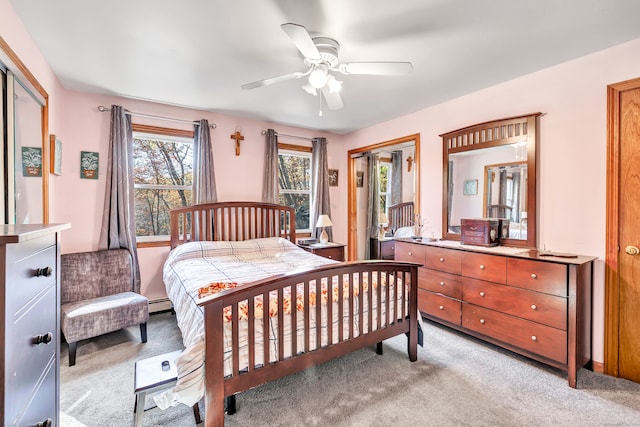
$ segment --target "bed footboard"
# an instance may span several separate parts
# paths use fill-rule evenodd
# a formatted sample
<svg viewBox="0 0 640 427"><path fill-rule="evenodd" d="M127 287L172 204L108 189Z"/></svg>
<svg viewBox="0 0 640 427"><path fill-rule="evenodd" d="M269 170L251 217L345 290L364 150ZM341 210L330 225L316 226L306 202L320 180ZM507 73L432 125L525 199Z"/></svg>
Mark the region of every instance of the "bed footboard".
<svg viewBox="0 0 640 427"><path fill-rule="evenodd" d="M206 338L205 396L206 426L220 426L224 425L224 405L225 397L341 356L400 334L407 333L409 360L417 360L417 264L387 261L363 261L328 265L319 269L272 278L226 290L199 301L204 310Z"/></svg>

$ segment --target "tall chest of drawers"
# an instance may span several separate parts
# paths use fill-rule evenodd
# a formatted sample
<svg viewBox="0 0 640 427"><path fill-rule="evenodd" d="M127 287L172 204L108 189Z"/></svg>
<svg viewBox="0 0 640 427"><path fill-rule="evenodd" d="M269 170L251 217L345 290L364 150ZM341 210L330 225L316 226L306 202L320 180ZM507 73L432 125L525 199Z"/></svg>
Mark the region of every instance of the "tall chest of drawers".
<svg viewBox="0 0 640 427"><path fill-rule="evenodd" d="M59 303L59 250L60 232L69 227L68 223L52 225L0 225L0 314L3 320L0 326L0 336L3 342L3 348L0 358L1 377L0 390L1 399L0 414L5 426L35 426L42 427L59 425L59 350L60 346Z"/></svg>
<svg viewBox="0 0 640 427"><path fill-rule="evenodd" d="M594 257L579 256L572 258L539 256L537 252L512 248L479 248L456 244L422 243L402 241L396 243L396 259L421 263L423 267L419 269L418 307L425 317L526 356L567 371L569 385L575 388L577 371L591 360L591 303Z"/></svg>

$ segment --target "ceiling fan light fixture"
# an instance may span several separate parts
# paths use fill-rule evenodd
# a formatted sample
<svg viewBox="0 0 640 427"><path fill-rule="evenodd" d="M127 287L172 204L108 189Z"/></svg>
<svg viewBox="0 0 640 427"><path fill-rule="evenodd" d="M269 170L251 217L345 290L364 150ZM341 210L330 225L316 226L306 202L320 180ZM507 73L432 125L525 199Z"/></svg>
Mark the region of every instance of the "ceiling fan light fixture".
<svg viewBox="0 0 640 427"><path fill-rule="evenodd" d="M342 86L343 82L338 80L332 75L330 75L328 79L327 84L329 88L330 93L338 93L342 90Z"/></svg>
<svg viewBox="0 0 640 427"><path fill-rule="evenodd" d="M308 93L312 95L317 96L317 92L316 88L309 83L306 84L302 86L303 91L304 90Z"/></svg>
<svg viewBox="0 0 640 427"><path fill-rule="evenodd" d="M313 71L309 75L308 81L310 85L317 89L321 89L326 85L329 78L326 68L322 67L315 67Z"/></svg>

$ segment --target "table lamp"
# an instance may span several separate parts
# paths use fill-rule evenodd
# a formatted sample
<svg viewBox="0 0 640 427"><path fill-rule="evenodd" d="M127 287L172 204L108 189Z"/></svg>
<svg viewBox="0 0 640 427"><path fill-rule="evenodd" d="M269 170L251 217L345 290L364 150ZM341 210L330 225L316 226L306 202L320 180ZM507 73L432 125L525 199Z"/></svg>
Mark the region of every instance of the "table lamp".
<svg viewBox="0 0 640 427"><path fill-rule="evenodd" d="M381 239L385 238L385 235L388 228L388 225L389 221L385 213L380 213L378 219L379 230L379 234L378 238Z"/></svg>
<svg viewBox="0 0 640 427"><path fill-rule="evenodd" d="M326 227L328 227L332 226L332 223L328 215L321 215L318 219L318 220L316 224L316 228L318 227L322 227L322 231L319 238L319 243L324 244L328 243L328 235L326 231Z"/></svg>

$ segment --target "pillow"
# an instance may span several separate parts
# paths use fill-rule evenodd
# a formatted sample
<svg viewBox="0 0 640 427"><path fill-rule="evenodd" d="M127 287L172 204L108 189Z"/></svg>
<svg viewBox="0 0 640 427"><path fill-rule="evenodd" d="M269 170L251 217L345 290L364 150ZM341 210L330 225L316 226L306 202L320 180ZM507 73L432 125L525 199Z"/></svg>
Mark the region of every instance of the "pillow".
<svg viewBox="0 0 640 427"><path fill-rule="evenodd" d="M396 230L394 234L394 237L401 238L409 238L413 236L413 227L409 226L405 226L407 227L401 227Z"/></svg>

